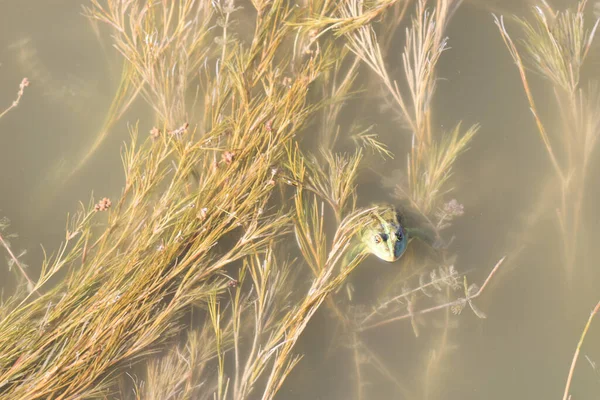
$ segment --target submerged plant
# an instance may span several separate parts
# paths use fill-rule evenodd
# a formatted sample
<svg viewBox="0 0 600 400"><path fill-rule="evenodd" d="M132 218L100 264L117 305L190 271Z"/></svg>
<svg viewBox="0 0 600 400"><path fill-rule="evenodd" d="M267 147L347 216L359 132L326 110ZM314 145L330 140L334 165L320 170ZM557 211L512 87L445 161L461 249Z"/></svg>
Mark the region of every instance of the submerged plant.
<svg viewBox="0 0 600 400"><path fill-rule="evenodd" d="M462 213L462 206L456 202L445 204L444 197L451 189L449 183L455 160L466 148L478 129L477 124L465 130L459 124L452 132L438 132L432 126L431 102L436 90L436 65L446 46L445 29L449 20L462 1L416 1L415 12L406 29L406 40L402 57L403 63L404 85L392 79L385 64L386 52L390 50L390 36L401 26L412 2L392 1L376 4L350 1L340 5L333 16L315 17L304 24L318 31L317 36L329 31L342 38L346 46L356 58L366 64L383 85L385 96L392 101L394 109L404 125L394 134L399 135L407 132L410 140L406 173L408 177L406 184L395 182L396 191L422 218L437 237L453 218ZM356 399L367 398L365 375L365 368L375 369L402 393L410 392L405 384L400 383L361 336L369 330L392 322L410 318L418 335L418 316L436 310L446 310L440 340L435 346L439 356L425 366L426 378L421 390L424 397L428 396L434 385L442 356L447 353L451 310L468 304L477 310L471 300L478 288L470 284L464 298L456 298L452 292L461 288L458 273L444 255L438 269L444 278L432 275L429 281L422 279L415 283L415 289L404 289L417 270L421 277L437 265L424 265L410 256L405 256L395 278L376 294L380 304L370 314L346 303L337 295L327 305L340 322L353 356ZM319 177L315 185L310 178L293 177L304 184L302 188L316 194L317 198L309 209L297 208L297 221L310 220L316 229L311 231L300 223L296 230L296 236L306 260L315 274L323 269L318 266L323 263L327 241L323 226L328 204L338 223L342 218L345 209L338 204L354 204L356 200L340 195L346 191L332 190L338 181L346 182L344 188L349 189L354 182L355 166L345 170L331 168L333 156L331 150L340 132L334 128L337 111L323 116L325 128L323 141L329 151L317 165L307 167L314 177ZM351 93L351 84L348 77L339 84L333 79L331 93L340 96ZM381 149L376 136L367 136L363 133L354 140L357 144L364 145L376 140L369 148ZM391 11L386 25L377 30L373 20ZM339 156L347 167L359 161L357 157ZM346 59L350 74L357 70L355 62ZM434 294L430 292L438 292L431 302L421 300ZM332 201L336 194L343 201ZM489 276L494 274L501 261Z"/></svg>
<svg viewBox="0 0 600 400"><path fill-rule="evenodd" d="M53 196L88 163L108 137L111 131L140 94L154 111L157 119L166 127L174 129L176 124L189 119L192 109L185 104L189 102L191 81L198 84L199 67L212 53L220 50L208 45L209 33L215 26L215 8L210 2L179 0L163 4L130 0L113 0L105 1L92 0L89 5L84 6L84 13L100 37L98 23L111 26L114 45L122 57L121 70L118 83L105 118L99 131L93 136L92 143L73 160L59 162L70 164L68 169L60 163L52 172L51 187L43 187L44 192L51 191Z"/></svg>
<svg viewBox="0 0 600 400"><path fill-rule="evenodd" d="M10 240L19 236L18 235L8 231L10 224L10 220L4 216L0 220L0 247L4 248L4 249L8 255L7 260L7 265L10 270L14 270L17 274L19 278L25 281L28 291L33 290L34 284L26 272L27 266L22 260L23 256L27 253L25 249L16 254L13 251Z"/></svg>
<svg viewBox="0 0 600 400"><path fill-rule="evenodd" d="M148 2L135 0L92 0L85 15L104 24L112 33L117 48L126 61L120 87L104 125L107 132L138 91L153 108L157 123L144 138L137 124L131 127L131 141L123 153L125 185L120 196L92 201L69 221L64 243L43 262L40 276L28 293L0 304L0 399L75 398L105 397L127 383L126 370L145 366L145 376L133 378L136 398L206 398L221 399L274 398L302 357L294 349L313 317L324 305L341 328L339 343L351 343L358 398L364 398L364 368L368 365L405 391L361 336L373 328L409 318L418 331L418 316L444 309L444 328L435 349L442 356L448 347L449 318L468 305L479 316L483 316L473 303L490 279L479 288L466 282L445 257L425 274L413 256L381 292L381 302L370 312L360 312L342 288L369 251L355 247L357 235L371 222L378 206L358 207L356 182L369 150L391 159L391 150L358 119L347 136L355 138L352 152L339 152L340 118L346 101L360 92L355 81L363 61L380 79L409 130L412 141L408 156L406 196L438 235L463 209L458 202L444 202L454 162L475 134L477 126L463 130L460 124L450 133L433 130L430 103L435 91L437 61L447 45L443 30L461 1L418 2L407 32L403 56L405 85L398 85L388 74L381 49L389 49L389 35L381 42L373 27L389 10L397 28L409 9L410 1L391 0L380 3L309 1L301 8L283 0L250 2L254 22L252 35L240 35L235 24L239 9L233 0L206 2L190 0ZM436 375L440 357L425 366L425 396ZM318 152L302 139L318 125ZM299 254L296 258L288 254L293 233ZM419 281L413 289L402 290L411 278ZM464 290L464 295L451 295L453 290Z"/></svg>
<svg viewBox="0 0 600 400"><path fill-rule="evenodd" d="M581 211L591 153L594 149L600 128L600 114L598 110L600 96L597 83L591 80L587 85L581 82L581 71L592 44L600 20L596 20L590 30L585 27L584 11L587 1L583 0L578 2L576 10L555 11L546 2L543 7L534 7L532 20L516 19L524 35L523 45L520 49L509 35L502 17L496 17L496 23L512 58L518 68L524 90L540 136L552 165L558 185L559 197L555 208L563 245L563 253L568 273L572 275L581 225ZM558 117L558 121L543 121L544 117L538 109L535 95L529 82L528 70L533 71L543 78L553 93Z"/></svg>
<svg viewBox="0 0 600 400"><path fill-rule="evenodd" d="M19 103L24 93L25 88L29 86L30 83L28 78L23 78L19 86L19 91L17 92L17 96L10 106L5 109L1 112L0 113L0 118L6 115L9 111L18 106Z"/></svg>
<svg viewBox="0 0 600 400"><path fill-rule="evenodd" d="M346 33L349 48L370 67L381 80L388 93L392 98L403 121L409 129L411 137L411 148L408 158L408 187L398 187L401 191L405 192L412 205L425 215L432 213L436 208L445 191L444 187L451 173L453 164L456 158L466 147L478 129L477 124L462 132L460 123L451 133L441 133L438 140L431 124L431 103L436 87L436 65L441 55L447 47L447 39L443 34L448 21L462 1L437 1L435 8L428 9L426 0L417 1L416 12L410 27L406 31L406 41L402 55L406 87L406 95L400 88L399 84L391 78L387 70L377 35L371 25L365 25ZM347 18L355 18L363 12L358 2L350 2L347 8L342 8L342 14Z"/></svg>

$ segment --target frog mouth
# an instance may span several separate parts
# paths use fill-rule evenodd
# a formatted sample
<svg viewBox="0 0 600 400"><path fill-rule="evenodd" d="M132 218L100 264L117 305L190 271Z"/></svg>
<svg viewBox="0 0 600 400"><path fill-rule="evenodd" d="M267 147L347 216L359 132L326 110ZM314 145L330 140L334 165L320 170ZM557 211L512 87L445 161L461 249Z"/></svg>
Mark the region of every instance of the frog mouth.
<svg viewBox="0 0 600 400"><path fill-rule="evenodd" d="M389 255L386 255L384 259L384 257L381 257L381 259L387 262L391 262L390 263L395 261L398 260L399 257L397 257L393 254Z"/></svg>

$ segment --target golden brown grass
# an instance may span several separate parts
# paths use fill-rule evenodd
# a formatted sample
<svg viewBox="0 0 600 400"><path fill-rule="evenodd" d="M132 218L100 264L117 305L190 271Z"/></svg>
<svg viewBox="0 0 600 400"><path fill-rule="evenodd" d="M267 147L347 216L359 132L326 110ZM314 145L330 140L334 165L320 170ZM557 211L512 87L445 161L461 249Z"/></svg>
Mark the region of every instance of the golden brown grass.
<svg viewBox="0 0 600 400"><path fill-rule="evenodd" d="M374 368L402 392L408 392L359 335L374 327L410 317L417 332L417 316L444 309L444 327L436 348L443 355L449 343L448 329L451 313L468 305L481 316L472 302L484 290L462 282L444 254L440 271L416 282L416 289L398 294L412 276L402 270L387 291L383 306L368 314L357 312L340 290L366 254L354 251L356 232L367 223L373 207L357 207L356 182L367 150L391 159L391 151L369 127L344 135L339 120L345 101L359 93L357 78L363 63L375 74L394 101L413 141L408 153L406 197L438 233L461 213L445 204L454 162L475 134L478 126L441 133L432 128L430 103L436 88L436 65L446 46L445 27L461 1L416 1L413 14L410 1L390 0L367 6L358 2L307 1L303 9L283 0L253 2L244 18L254 17L253 35L240 36L235 23L242 13L231 0L208 2L190 0L147 2L134 0L92 0L84 13L108 29L125 61L121 82L102 131L107 133L138 92L152 106L158 122L149 136L132 125L130 142L123 152L125 185L119 198L88 202L68 223L64 243L44 261L39 279L0 305L0 398L77 398L108 397L117 392L131 366L142 369L141 377L133 379L135 398L273 399L301 358L294 348L322 304L327 304L352 342L358 398L366 398L364 368ZM398 84L386 70L384 49L389 49L390 31L376 34L377 20L389 11L395 31L410 13L404 50L404 84ZM440 358L427 365L424 394L437 377ZM338 137L354 137L353 152L338 152ZM319 153L304 141L316 127ZM420 302L431 290L444 295L442 301ZM289 248L298 248L298 258L283 255ZM464 298L451 293L464 288ZM360 362L368 354L373 363Z"/></svg>
<svg viewBox="0 0 600 400"><path fill-rule="evenodd" d="M264 52L258 44L247 49L232 44L217 76L206 76L208 115L198 128L146 139L140 145L137 129L133 126L131 143L123 154L126 182L121 198L114 201L105 218L89 204L71 220L64 243L55 255L48 257L34 291L9 311L0 323L2 355L1 391L4 398L88 397L98 395L110 387L120 368L153 352L182 329L181 318L192 305L214 306L216 294L224 292L230 279L224 275L224 268L250 256L259 257L289 224L289 217L267 205L274 188L271 170L286 154L286 147L301 128L313 108L306 100L307 89L323 66L321 58L307 58L296 71L296 80L288 87L283 87L272 72L286 67L274 60L281 36L271 37L273 52ZM284 23L291 15L282 2L275 2L257 23L257 36L277 30L280 36L289 29ZM173 89L166 72L148 94L157 93L167 99ZM166 9L156 15L183 19L175 26L186 26L187 13L176 13L164 2ZM227 150L236 154L229 162L216 162ZM48 281L58 278L59 273L66 276L57 285L49 286ZM181 118L169 104L169 118ZM152 70L156 63L141 66ZM219 391L224 383L220 374ZM175 123L164 120L166 127Z"/></svg>

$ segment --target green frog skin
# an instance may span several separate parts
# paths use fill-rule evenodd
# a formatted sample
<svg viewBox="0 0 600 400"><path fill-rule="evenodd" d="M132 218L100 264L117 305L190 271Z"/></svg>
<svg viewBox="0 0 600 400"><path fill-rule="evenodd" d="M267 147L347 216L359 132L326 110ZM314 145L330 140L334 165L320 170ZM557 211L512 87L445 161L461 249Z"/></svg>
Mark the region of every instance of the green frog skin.
<svg viewBox="0 0 600 400"><path fill-rule="evenodd" d="M402 223L402 217L395 207L390 205L383 205L375 208L372 213L370 220L361 231L360 236L360 243L357 250L370 253L387 262L393 262L399 259L404 253L406 249L410 238L407 230Z"/></svg>

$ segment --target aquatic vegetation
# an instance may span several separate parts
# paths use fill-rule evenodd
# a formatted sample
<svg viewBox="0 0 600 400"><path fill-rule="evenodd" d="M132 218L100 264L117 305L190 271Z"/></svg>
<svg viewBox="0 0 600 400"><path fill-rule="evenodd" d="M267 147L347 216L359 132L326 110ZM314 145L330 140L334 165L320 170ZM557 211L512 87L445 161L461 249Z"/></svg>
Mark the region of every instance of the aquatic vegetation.
<svg viewBox="0 0 600 400"><path fill-rule="evenodd" d="M451 133L440 132L432 128L431 102L436 90L436 65L446 46L444 31L449 20L460 4L460 1L415 2L415 12L406 30L405 45L402 55L405 87L392 79L386 67L384 51L391 35L402 23L409 10L409 2L386 2L370 6L358 1L350 1L339 7L336 15L312 19L307 25L322 28L324 32L330 30L345 40L346 47L377 76L386 91L383 98L391 98L394 112L401 117L402 126L395 134L400 135L408 133L411 143L408 160L406 185L396 183L395 188L400 197L422 216L432 230L438 235L452 218L459 215L460 206L453 204L454 208L444 205L444 197L451 189L449 182L455 160L466 148L478 129L477 124L463 132L460 122ZM403 260L403 267L392 282L377 294L378 302L384 305L368 317L335 299L335 305L327 304L342 323L354 355L356 398L366 398L364 375L370 369L375 369L403 393L409 385L399 383L388 370L384 362L378 359L376 352L358 333L410 317L416 335L419 331L417 318L423 312L445 309L446 315L438 349L439 357L425 368L429 375L420 389L424 398L435 385L436 376L433 372L440 364L448 344L447 331L451 315L450 308L462 309L477 291L477 287L469 285L464 298L452 299L453 291L462 288L457 283L458 277L450 260L445 259L439 264L425 265L411 257ZM321 271L326 237L322 227L325 210L315 202L310 211L298 211L297 221L312 220L315 227L312 236L304 226L296 230L301 249L309 242L310 251L303 251L304 258L309 260L314 273ZM320 182L316 190L310 185L305 186L332 207L338 222L342 212L330 188L342 176L347 188L355 181L355 167L347 171L328 169L319 166L308 168L325 170L317 174ZM406 289L412 271L437 267L442 271L449 271L446 279L439 280L434 276L429 283L421 279L416 283L418 288ZM377 33L371 22L388 8L396 7L393 20L388 20L382 31ZM417 301L430 285L444 296L435 298L430 308L421 300L422 309L417 307ZM322 142L332 147L338 135L331 126ZM321 183L328 175L332 183L328 185ZM375 143L369 146L377 151L383 148ZM473 305L472 309L479 317L484 315ZM332 162L326 161L314 164L329 166ZM338 96L344 86L336 85ZM303 182L302 176L293 176L296 181ZM354 72L356 64L350 64L350 71ZM343 205L347 203L346 197L341 196ZM375 315L379 318L376 322L370 321ZM494 275L501 261L489 276ZM400 290L407 295L398 297ZM343 165L354 165L350 160ZM356 142L365 144L369 141Z"/></svg>
<svg viewBox="0 0 600 400"><path fill-rule="evenodd" d="M584 79L583 66L592 47L600 19L588 24L585 15L586 0L580 0L575 9L556 10L544 1L542 7L535 7L530 18L514 18L524 37L520 46L516 45L508 32L502 16L494 18L506 46L519 72L523 88L537 127L554 172L554 176L548 186L559 191L549 196L545 190L536 208L546 211L548 201L556 214L562 243L562 253L568 278L572 282L578 274L576 270L583 224L582 210L591 158L600 131L599 94L597 80ZM577 345L566 380L563 396L564 400L571 398L571 384L578 357L589 327L600 306L599 302L591 312ZM534 90L530 81L531 72L542 77L544 84L554 96L553 114L543 113L537 104L545 100L543 95Z"/></svg>
<svg viewBox="0 0 600 400"><path fill-rule="evenodd" d="M262 255L290 220L287 216L267 206L274 185L269 184L272 168L285 154L285 146L298 132L313 108L305 100L308 88L322 66L320 59L309 58L296 73L298 77L290 87L282 87L269 72L281 65L272 60L276 52L264 54L253 49L236 48L231 54L231 64L221 72L227 76L247 75L248 81L221 78L207 81L212 108L220 111L214 120L207 120L205 133L194 132L191 128L179 135L164 134L138 145L138 132L132 127L132 141L123 155L126 182L121 199L113 199L101 232L93 228L102 214L90 203L70 223L65 242L56 254L46 261L34 290L21 304L10 311L0 324L2 355L2 395L6 398L43 398L63 393L70 397L89 396L102 392L111 382L109 371L152 352L184 327L177 321L192 304L208 303L212 295L226 291L228 279L223 275L225 267L250 255ZM279 3L273 5L272 14L262 17L257 32L288 31L281 17L290 14ZM236 148L235 162L214 166L215 156ZM60 273L68 275L56 287L49 287L45 284ZM222 248L221 241L233 243L230 248ZM272 128L268 131L264 125L272 119ZM35 296L35 290L44 293L41 297ZM39 349L31 354L25 349Z"/></svg>
<svg viewBox="0 0 600 400"><path fill-rule="evenodd" d="M594 39L599 19L588 29L585 25L584 11L587 1L579 1L576 10L556 11L547 4L534 8L532 20L515 18L524 35L523 45L520 49L510 37L502 17L496 17L496 23L513 60L517 66L525 93L539 133L553 168L559 191L555 207L563 244L563 251L567 272L572 276L576 255L581 219L581 210L591 154L595 146L600 129L599 96L597 82L591 81L586 85L581 82L581 71ZM557 122L546 116L549 121L545 121L536 104L536 95L531 88L527 71L528 69L543 77L554 95Z"/></svg>
<svg viewBox="0 0 600 400"><path fill-rule="evenodd" d="M19 103L24 93L25 88L29 86L30 83L28 78L23 78L20 84L19 85L19 91L17 92L17 96L16 98L9 107L8 107L0 113L0 118L1 118L6 115L9 111L18 106Z"/></svg>
<svg viewBox="0 0 600 400"><path fill-rule="evenodd" d="M340 290L367 254L353 247L364 226L371 224L378 207L358 207L357 179L368 151L390 159L393 151L360 120L344 135L339 119L347 100L358 96L357 78L364 62L382 83L405 125L393 134L411 136L407 167L408 183L398 189L438 235L464 210L456 200L446 200L455 160L466 149L479 126L442 132L432 127L430 103L436 88L436 64L447 47L444 31L460 0L417 1L407 29L403 54L405 82L402 86L390 77L384 62L391 35L411 12L409 1L390 0L368 5L353 0L345 4L315 0L298 7L283 0L251 2L252 32L242 35L235 23L239 10L233 0L206 2L192 0L145 2L134 0L92 0L84 13L110 31L125 62L120 86L108 113L100 141L138 93L152 106L157 121L148 135L132 124L130 142L122 153L125 181L120 197L92 200L69 220L63 244L43 262L39 278L0 306L0 398L85 398L106 396L128 385L127 370L145 367L145 377L133 379L136 398L273 399L301 358L295 347L315 315L322 307L332 312L342 335L351 344L357 398L366 398L365 368L374 368L400 391L407 391L361 335L377 327L410 318L418 334L418 316L445 309L443 324L436 347L439 357L426 364L422 394L429 393L449 344L450 318L468 305L479 318L485 316L473 303L502 263L501 259L480 288L466 282L442 248L439 259L424 262L411 255L378 295L380 303L370 312L361 311ZM376 34L376 21L387 13L395 18L389 30ZM344 139L353 138L352 152L340 152ZM306 139L318 127L313 143ZM412 278L416 286L404 290Z"/></svg>
<svg viewBox="0 0 600 400"><path fill-rule="evenodd" d="M9 271L16 271L18 281L24 280L28 291L32 291L34 286L33 282L28 275L26 271L28 265L23 262L22 258L26 255L27 251L22 250L16 254L12 249L11 240L18 237L16 233L7 231L10 226L10 220L3 216L0 220L0 246L3 247L8 255L7 264Z"/></svg>
<svg viewBox="0 0 600 400"><path fill-rule="evenodd" d="M571 397L569 392L575 368L581 348L586 336L592 321L594 317L600 310L600 303L599 301L591 312L586 324L583 330L577 346L573 356L566 383L563 398L563 400L567 400Z"/></svg>
<svg viewBox="0 0 600 400"><path fill-rule="evenodd" d="M99 33L98 23L111 26L114 45L122 57L121 72L112 100L101 127L93 137L91 144L75 158L68 161L68 168L55 168L55 172L50 178L51 188L43 187L43 192L54 191L53 195L81 170L97 152L105 141L111 131L140 94L155 111L157 119L167 127L189 118L190 107L185 107L191 84L187 81L196 77L200 64L205 60L212 48L206 44L209 29L213 27L213 8L209 2L179 1L167 7L157 7L143 6L139 1L109 1L104 5L97 1L91 1L89 5L84 6L84 14ZM52 81L47 78L39 77L45 82ZM102 34L96 34L102 43Z"/></svg>
<svg viewBox="0 0 600 400"><path fill-rule="evenodd" d="M10 225L10 220L6 217L2 217L0 220L0 245L8 254L7 265L10 270L18 271L18 281L24 280L29 291L33 290L33 282L29 277L25 270L28 266L20 259L26 254L26 250L23 250L17 254L12 250L11 246L10 239L17 237L17 234L13 232L9 233L7 232ZM23 78L19 86L19 91L17 92L17 96L10 106L0 113L0 119L8 113L8 112L17 107L24 93L25 88L29 86L30 83L28 78ZM16 269L12 268L16 265Z"/></svg>
<svg viewBox="0 0 600 400"><path fill-rule="evenodd" d="M442 54L447 49L447 39L443 34L448 21L461 2L457 1L439 1L435 8L427 9L427 1L418 1L415 15L407 32L402 57L407 91L404 95L397 81L392 79L386 69L381 48L376 33L370 25L364 25L346 34L349 48L379 77L393 100L400 116L409 129L412 145L408 160L408 187L398 189L405 192L411 203L426 216L435 210L439 199L445 194L444 186L451 175L452 166L456 158L466 147L478 129L477 124L462 132L460 122L452 133L438 133L431 127L431 100L435 94L436 84L436 66ZM342 14L349 19L355 19L362 12L358 2L350 2L348 8L342 8Z"/></svg>

